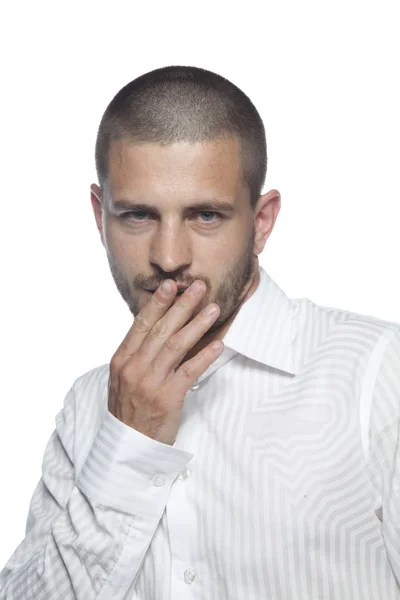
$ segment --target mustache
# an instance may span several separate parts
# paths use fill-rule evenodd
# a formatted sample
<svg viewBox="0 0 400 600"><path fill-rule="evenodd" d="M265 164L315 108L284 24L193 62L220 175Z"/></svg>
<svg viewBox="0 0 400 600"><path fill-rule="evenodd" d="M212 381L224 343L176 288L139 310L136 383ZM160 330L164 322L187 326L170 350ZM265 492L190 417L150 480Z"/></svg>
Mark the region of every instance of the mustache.
<svg viewBox="0 0 400 600"><path fill-rule="evenodd" d="M168 279L172 279L171 278L167 278L167 279L161 281L157 283L152 283L144 284L142 287L154 289L157 289L162 283ZM176 280L173 280L178 287L189 287L192 283L193 282L188 283L175 281Z"/></svg>

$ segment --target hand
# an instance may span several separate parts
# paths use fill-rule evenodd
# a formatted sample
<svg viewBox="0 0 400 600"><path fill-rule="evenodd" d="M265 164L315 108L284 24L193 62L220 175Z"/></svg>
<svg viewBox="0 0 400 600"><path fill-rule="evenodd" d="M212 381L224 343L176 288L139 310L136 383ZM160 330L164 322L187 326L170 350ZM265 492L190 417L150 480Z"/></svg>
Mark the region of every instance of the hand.
<svg viewBox="0 0 400 600"><path fill-rule="evenodd" d="M194 382L221 354L224 346L221 341L219 349L213 349L210 344L180 366L178 370L174 371L188 352L202 337L216 320L221 311L216 303L209 304L189 323L185 325L204 296L206 288L204 283L198 280L189 287L174 304L177 288L175 281L168 280L172 285L172 292L164 293L159 286L146 306L138 313L130 330L112 358L110 365L108 408L113 415L127 425L149 437L172 446L178 432L185 395ZM194 285L200 283L200 291L194 295ZM207 315L205 310L215 307L215 313Z"/></svg>

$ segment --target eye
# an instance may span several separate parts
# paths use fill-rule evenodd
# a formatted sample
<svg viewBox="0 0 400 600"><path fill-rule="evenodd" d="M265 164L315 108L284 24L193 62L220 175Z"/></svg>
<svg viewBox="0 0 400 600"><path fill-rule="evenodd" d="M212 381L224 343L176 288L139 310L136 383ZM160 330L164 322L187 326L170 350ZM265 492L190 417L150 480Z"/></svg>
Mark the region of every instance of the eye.
<svg viewBox="0 0 400 600"><path fill-rule="evenodd" d="M202 211L198 214L211 216L217 216L221 217L221 215L219 215L219 213L211 211ZM213 220L207 220L204 222L208 223L211 223L217 220L215 219L211 219Z"/></svg>
<svg viewBox="0 0 400 600"><path fill-rule="evenodd" d="M145 211L128 211L130 212L123 213L121 216L122 219L127 219L132 215L134 215L135 219L134 220L142 221L143 219L140 218L141 215L145 215L149 214Z"/></svg>
<svg viewBox="0 0 400 600"><path fill-rule="evenodd" d="M150 213L147 211L130 211L120 215L123 220L128 220L138 223L145 222L146 218ZM194 214L204 216L206 220L202 220L202 223L206 225L208 224L212 225L222 219L223 219L223 215L217 212L213 211L198 211Z"/></svg>

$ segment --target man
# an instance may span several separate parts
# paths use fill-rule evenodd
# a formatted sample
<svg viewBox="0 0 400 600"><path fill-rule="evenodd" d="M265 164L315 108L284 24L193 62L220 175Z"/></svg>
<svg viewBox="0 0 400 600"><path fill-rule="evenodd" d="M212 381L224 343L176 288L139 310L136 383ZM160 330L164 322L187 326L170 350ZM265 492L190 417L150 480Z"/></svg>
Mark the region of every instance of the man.
<svg viewBox="0 0 400 600"><path fill-rule="evenodd" d="M80 376L72 385L45 451L42 476L31 501L25 537L1 574L0 599L156 600L363 599L400 599L400 325L338 309L317 306L308 299L290 300L259 265L258 260L280 211L280 195L276 189L261 195L266 173L266 146L263 122L249 98L231 82L212 72L192 67L167 67L147 73L125 86L110 103L101 121L95 148L99 185L91 185L91 203L116 286L136 319L109 363Z"/></svg>

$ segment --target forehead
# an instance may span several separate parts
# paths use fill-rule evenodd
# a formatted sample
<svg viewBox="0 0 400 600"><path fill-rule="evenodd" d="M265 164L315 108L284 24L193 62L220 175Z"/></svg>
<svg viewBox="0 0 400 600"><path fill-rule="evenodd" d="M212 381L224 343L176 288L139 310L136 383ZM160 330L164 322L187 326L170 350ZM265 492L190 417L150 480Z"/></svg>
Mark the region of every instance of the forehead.
<svg viewBox="0 0 400 600"><path fill-rule="evenodd" d="M236 196L243 193L243 182L240 149L239 142L234 138L195 143L181 142L165 146L156 143L136 144L123 140L113 141L109 150L108 184L113 196L128 193L132 191L143 193L166 193L198 194L202 189L227 196Z"/></svg>

